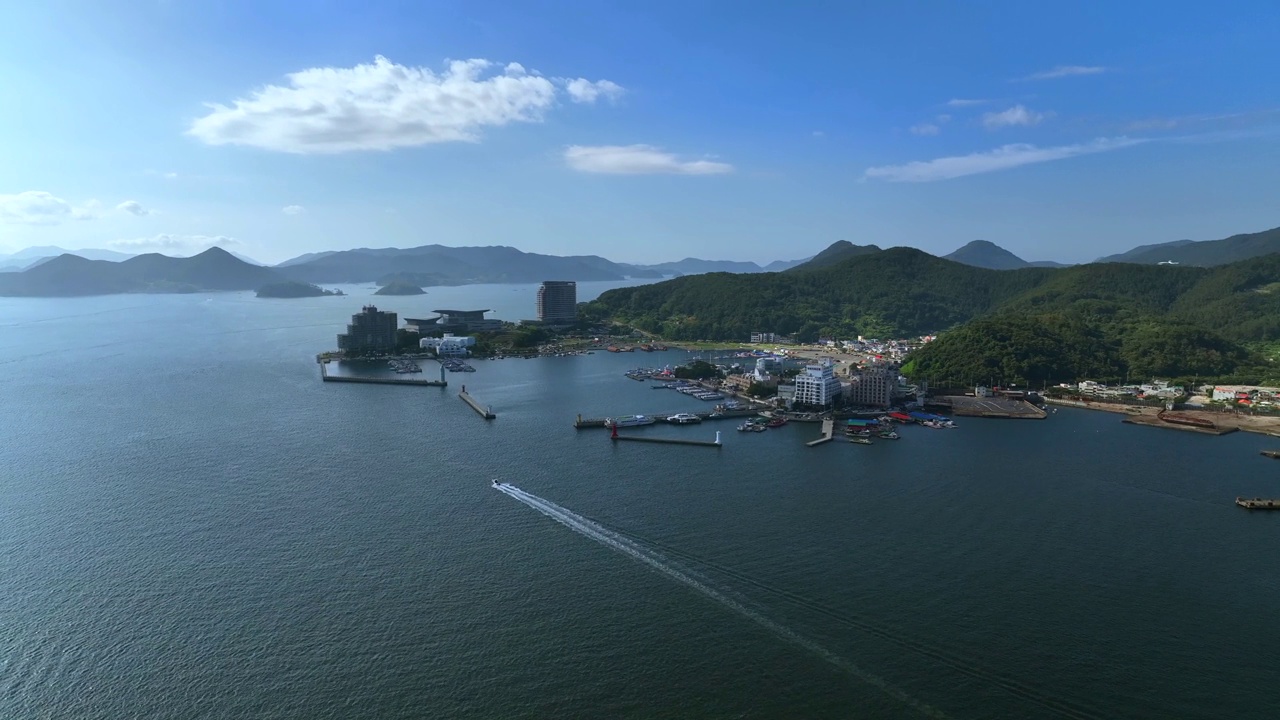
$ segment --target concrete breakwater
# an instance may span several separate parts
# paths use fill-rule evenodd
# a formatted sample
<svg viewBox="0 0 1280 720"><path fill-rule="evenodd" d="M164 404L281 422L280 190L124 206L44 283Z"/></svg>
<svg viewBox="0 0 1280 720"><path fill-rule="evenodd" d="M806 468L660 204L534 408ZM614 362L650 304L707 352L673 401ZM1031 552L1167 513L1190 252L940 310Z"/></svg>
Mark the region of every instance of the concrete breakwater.
<svg viewBox="0 0 1280 720"><path fill-rule="evenodd" d="M697 416L703 420L736 418L756 416L760 413L753 409L743 409L739 410L728 410L717 413L713 412L701 412L689 413ZM593 428L607 428L607 422L609 418L604 417L592 418L585 418L580 414L575 418L574 427L578 429ZM677 411L667 413L644 413L649 417L653 418L657 423L668 423L667 418L677 415Z"/></svg>
<svg viewBox="0 0 1280 720"><path fill-rule="evenodd" d="M483 405L473 398L466 390L464 385L459 395L462 400L478 414L486 420L496 419L496 414L492 412L491 406Z"/></svg>

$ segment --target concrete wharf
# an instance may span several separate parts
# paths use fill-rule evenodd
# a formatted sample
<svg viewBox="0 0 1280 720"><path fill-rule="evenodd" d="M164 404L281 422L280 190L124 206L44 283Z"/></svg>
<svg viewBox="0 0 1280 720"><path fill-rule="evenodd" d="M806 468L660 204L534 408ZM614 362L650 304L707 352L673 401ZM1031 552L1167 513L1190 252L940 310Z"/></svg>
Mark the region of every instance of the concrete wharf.
<svg viewBox="0 0 1280 720"><path fill-rule="evenodd" d="M813 447L833 440L834 436L834 419L827 418L822 421L822 435L817 439L806 443L806 447Z"/></svg>
<svg viewBox="0 0 1280 720"><path fill-rule="evenodd" d="M653 437L629 435L619 435L615 427L611 436L611 440L615 442L622 441L642 442L653 443L717 448L722 447L720 431L716 431L716 438L714 441L692 440L686 439Z"/></svg>
<svg viewBox="0 0 1280 720"><path fill-rule="evenodd" d="M708 412L702 412L688 413L698 416L701 420L736 418L755 416L759 414L758 410L752 409L742 409L740 410L727 410L720 413ZM607 417L591 418L584 418L580 413L576 418L574 425L575 429L598 428L606 428ZM644 413L653 418L656 423L668 423L667 418L686 411L664 413Z"/></svg>
<svg viewBox="0 0 1280 720"><path fill-rule="evenodd" d="M492 412L491 406L486 405L482 405L469 394L463 385L459 396L464 402L482 417L487 420L491 420L497 418L496 414Z"/></svg>
<svg viewBox="0 0 1280 720"><path fill-rule="evenodd" d="M437 380L362 376L331 375L327 373L327 361L319 362L322 381L327 382L337 382L417 386L434 387L446 387L448 382L443 379Z"/></svg>

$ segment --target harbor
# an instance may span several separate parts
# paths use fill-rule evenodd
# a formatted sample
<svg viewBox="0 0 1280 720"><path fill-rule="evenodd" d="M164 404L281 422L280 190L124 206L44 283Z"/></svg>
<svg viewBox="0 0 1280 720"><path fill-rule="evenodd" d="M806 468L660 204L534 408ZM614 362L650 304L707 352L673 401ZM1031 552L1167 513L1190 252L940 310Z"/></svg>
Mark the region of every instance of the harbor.
<svg viewBox="0 0 1280 720"><path fill-rule="evenodd" d="M613 426L610 438L613 442L624 441L639 442L674 445L680 445L702 447L722 447L720 431L716 431L715 440L711 441L698 440L630 435L620 435L617 430L617 426Z"/></svg>
<svg viewBox="0 0 1280 720"><path fill-rule="evenodd" d="M814 447L818 445L830 442L834 439L834 433L835 421L830 418L822 420L822 430L821 437L815 440L810 441L806 443L806 447Z"/></svg>

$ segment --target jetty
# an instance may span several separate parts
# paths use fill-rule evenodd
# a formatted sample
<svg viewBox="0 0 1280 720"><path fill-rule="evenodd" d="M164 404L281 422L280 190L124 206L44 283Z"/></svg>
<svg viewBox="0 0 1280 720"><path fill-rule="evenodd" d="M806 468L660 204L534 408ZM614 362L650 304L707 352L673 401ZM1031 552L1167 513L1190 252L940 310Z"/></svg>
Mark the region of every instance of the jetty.
<svg viewBox="0 0 1280 720"><path fill-rule="evenodd" d="M492 412L491 406L483 405L473 398L466 390L464 385L459 395L462 400L478 414L486 420L491 420L497 418L496 414Z"/></svg>
<svg viewBox="0 0 1280 720"><path fill-rule="evenodd" d="M1256 498L1250 499L1238 497L1235 500L1235 504L1246 509L1252 510L1256 509L1265 510L1280 510L1280 499L1272 499Z"/></svg>
<svg viewBox="0 0 1280 720"><path fill-rule="evenodd" d="M759 412L754 409L740 409L738 410L726 410L718 412L703 412L687 413L687 411L680 411L664 413L644 413L659 423L668 423L667 418L683 413L695 415L702 420L708 420L757 416ZM608 428L608 418L604 417L592 418L584 418L581 414L577 414L574 424L575 429L600 428Z"/></svg>
<svg viewBox="0 0 1280 720"><path fill-rule="evenodd" d="M1224 426L1202 417L1181 413L1169 412L1162 410L1153 415L1147 414L1135 414L1125 418L1122 422L1128 424L1174 429L1218 436L1238 431L1240 427L1232 425Z"/></svg>
<svg viewBox="0 0 1280 720"><path fill-rule="evenodd" d="M722 447L720 431L716 431L715 440L711 441L653 437L630 435L619 435L615 426L611 434L610 439L615 442L622 441L642 442L703 447Z"/></svg>
<svg viewBox="0 0 1280 720"><path fill-rule="evenodd" d="M806 447L813 447L833 440L834 436L834 419L827 418L822 421L822 434L818 439L810 441L806 443Z"/></svg>
<svg viewBox="0 0 1280 720"><path fill-rule="evenodd" d="M329 361L319 362L322 381L329 382L363 383L370 384L405 385L431 387L447 387L447 382L442 375L440 380L433 380L413 378L336 375L327 374L327 365Z"/></svg>

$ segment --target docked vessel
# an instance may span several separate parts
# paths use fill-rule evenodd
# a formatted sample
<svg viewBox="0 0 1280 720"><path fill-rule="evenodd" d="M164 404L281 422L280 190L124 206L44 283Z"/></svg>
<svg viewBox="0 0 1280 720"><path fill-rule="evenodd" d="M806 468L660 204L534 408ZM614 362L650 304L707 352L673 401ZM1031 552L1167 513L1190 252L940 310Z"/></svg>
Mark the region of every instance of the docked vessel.
<svg viewBox="0 0 1280 720"><path fill-rule="evenodd" d="M855 436L848 438L849 442L859 444L863 444L868 445L872 444L872 441L866 437Z"/></svg>
<svg viewBox="0 0 1280 720"><path fill-rule="evenodd" d="M1268 450L1264 451L1261 451L1261 455L1274 459L1280 459L1280 450Z"/></svg>
<svg viewBox="0 0 1280 720"><path fill-rule="evenodd" d="M643 415L628 415L615 418L607 418L605 421L605 427L629 427L649 425L654 425L655 419L651 417Z"/></svg>
<svg viewBox="0 0 1280 720"><path fill-rule="evenodd" d="M1272 499L1256 498L1250 499L1239 497L1235 498L1235 504L1246 509L1280 510L1280 499Z"/></svg>
<svg viewBox="0 0 1280 720"><path fill-rule="evenodd" d="M882 439L895 440L900 439L900 435L896 431L890 430L889 431L877 433L877 437Z"/></svg>
<svg viewBox="0 0 1280 720"><path fill-rule="evenodd" d="M703 420L699 416L689 413L680 413L667 418L667 422L680 425L687 424L694 424L699 423Z"/></svg>

